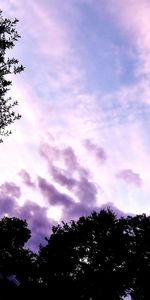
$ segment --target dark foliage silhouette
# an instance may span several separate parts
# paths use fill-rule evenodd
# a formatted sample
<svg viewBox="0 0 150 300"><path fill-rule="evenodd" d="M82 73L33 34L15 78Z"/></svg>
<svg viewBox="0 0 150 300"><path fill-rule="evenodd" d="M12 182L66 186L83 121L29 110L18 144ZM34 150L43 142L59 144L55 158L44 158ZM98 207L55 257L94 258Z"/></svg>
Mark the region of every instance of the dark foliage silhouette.
<svg viewBox="0 0 150 300"><path fill-rule="evenodd" d="M31 236L31 233L27 226L26 221L15 218L3 218L0 222L0 289L5 289L13 287L21 291L30 287L37 290L47 290L52 299L83 299L91 300L104 299L120 300L129 293L134 300L150 299L150 292L149 288L150 282L150 220L145 214L141 215L122 217L118 218L112 210L108 209L98 212L93 212L89 217L81 217L76 221L72 221L68 223L63 222L57 226L52 227L52 233L49 238L46 238L47 244L44 246L40 246L38 255L36 255L30 250L25 248L25 244Z"/></svg>
<svg viewBox="0 0 150 300"><path fill-rule="evenodd" d="M93 212L88 218L82 217L76 222L72 221L68 224L63 222L62 226L53 227L52 234L48 240L46 247L41 247L38 259L40 267L40 274L44 286L49 287L59 300L64 297L66 299L115 299L113 300L121 299L129 293L133 300L138 299L150 299L149 283L150 259L150 218L143 215L132 217L122 217L118 219L112 211L108 210L101 210L99 213ZM70 287L72 287L72 294L70 294Z"/></svg>
<svg viewBox="0 0 150 300"><path fill-rule="evenodd" d="M0 135L2 136L6 136L10 134L12 132L9 130L7 130L7 126L8 126L13 123L16 119L20 119L20 114L16 114L13 109L18 103L17 102L17 101L12 102L12 101L11 97L8 97L7 94L10 89L10 87L12 83L13 82L8 79L11 74L15 74L19 73L24 69L23 66L18 64L18 60L14 58L8 58L7 51L7 50L12 49L15 45L15 43L20 37L16 30L16 25L18 21L17 19L16 19L12 21L10 19L4 18L3 19L2 12L0 9ZM0 139L0 143L4 140Z"/></svg>
<svg viewBox="0 0 150 300"><path fill-rule="evenodd" d="M24 248L25 243L27 242L31 235L30 231L27 227L26 221L16 218L12 218L4 217L0 222L0 289L4 288L6 285L11 286L27 286L30 281L33 281L33 273L34 269L35 255L29 250ZM15 280L15 275L16 277L16 283Z"/></svg>
<svg viewBox="0 0 150 300"><path fill-rule="evenodd" d="M64 293L63 296L68 299L73 297L69 293L69 286L72 286L74 291L73 295L74 299L120 299L128 291L129 283L124 274L126 257L128 252L128 248L129 242L127 238L123 236L124 226L121 225L113 212L103 210L99 213L93 212L88 218L82 217L76 222L72 220L70 224L65 223L61 226L53 227L53 233L50 237L46 247L41 248L39 258L41 266L41 273L43 278L43 282L46 286L50 287L59 292ZM55 288L60 285L60 288Z"/></svg>

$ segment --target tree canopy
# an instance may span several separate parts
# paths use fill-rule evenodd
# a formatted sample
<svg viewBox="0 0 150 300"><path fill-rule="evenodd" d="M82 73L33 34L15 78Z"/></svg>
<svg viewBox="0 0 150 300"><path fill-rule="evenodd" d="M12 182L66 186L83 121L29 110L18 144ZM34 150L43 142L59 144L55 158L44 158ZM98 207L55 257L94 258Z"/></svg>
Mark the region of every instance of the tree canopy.
<svg viewBox="0 0 150 300"><path fill-rule="evenodd" d="M66 299L121 299L128 294L132 295L132 299L150 299L149 282L146 277L150 270L150 217L143 215L132 217L131 216L119 218L110 210L102 210L98 213L94 212L88 217L82 217L77 221L72 221L68 224L64 223L53 228L53 232L47 242L47 246L41 247L38 259L40 266L40 275L43 280L43 285L51 288L58 298L62 295Z"/></svg>
<svg viewBox="0 0 150 300"><path fill-rule="evenodd" d="M55 295L55 299L85 299L89 300L106 299L119 300L130 294L133 300L150 299L149 281L150 269L150 217L144 214L140 215L123 217L118 218L112 210L108 209L97 212L93 212L87 217L81 217L76 221L72 221L68 223L63 222L53 227L51 235L46 239L47 243L44 247L40 245L38 254L34 253L25 246L25 244L31 236L31 232L28 228L26 221L16 218L11 218L5 217L0 220L0 288L6 288L6 281L8 286L8 279L15 275L20 285L13 285L20 290L28 287L44 289Z"/></svg>
<svg viewBox="0 0 150 300"><path fill-rule="evenodd" d="M8 91L9 91L12 84L12 82L9 78L10 75L20 73L24 68L23 66L19 64L18 60L14 58L9 58L8 55L7 50L8 50L12 49L15 45L15 43L20 37L17 31L16 30L16 25L18 21L17 19L11 20L7 18L3 18L1 9L0 12L0 136L6 136L10 134L12 132L9 130L7 130L7 126L8 126L21 117L20 114L16 114L14 110L14 107L19 103L16 101L12 101L12 98L7 96ZM0 139L0 143L4 140Z"/></svg>
<svg viewBox="0 0 150 300"><path fill-rule="evenodd" d="M60 285L61 287L58 292L63 289L65 298L82 299L122 299L119 297L124 295L128 285L120 275L120 268L123 272L125 260L128 253L128 241L123 236L123 227L118 224L118 220L114 214L110 210L106 211L103 210L99 213L93 212L88 218L81 217L77 222L73 221L69 224L65 223L61 226L53 227L53 233L50 237L46 247L41 248L40 253L40 257L42 269L43 281L49 287L53 281L52 287L57 290L56 286ZM68 286L72 285L74 292L72 296L68 294Z"/></svg>
<svg viewBox="0 0 150 300"><path fill-rule="evenodd" d="M35 255L29 249L25 249L24 246L30 237L31 233L27 226L27 221L16 218L11 218L5 217L0 220L0 279L1 277L0 285L0 289L3 288L3 284L5 286L8 278L16 275L18 279L19 285L21 284L21 286L26 285L30 278L33 270L33 263L35 260ZM33 278L33 273L32 276Z"/></svg>

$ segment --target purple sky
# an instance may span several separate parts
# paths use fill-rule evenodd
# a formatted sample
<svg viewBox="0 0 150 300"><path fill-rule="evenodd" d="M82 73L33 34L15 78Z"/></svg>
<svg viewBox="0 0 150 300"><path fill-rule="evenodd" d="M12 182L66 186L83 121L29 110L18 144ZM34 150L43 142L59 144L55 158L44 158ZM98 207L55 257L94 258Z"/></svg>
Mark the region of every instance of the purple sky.
<svg viewBox="0 0 150 300"><path fill-rule="evenodd" d="M19 102L18 110L22 115L22 119L18 121L11 127L13 134L9 137L4 139L4 143L0 145L0 162L2 171L0 175L0 207L1 217L5 214L18 216L27 219L33 231L33 242L40 241L54 223L60 220L69 220L89 213L94 209L108 205L114 207L115 211L126 213L150 213L150 187L149 182L150 160L150 140L149 135L150 125L150 0L64 0L31 0L5 0L1 4L4 16L13 18L17 17L20 21L17 28L22 38L18 42L15 48L8 56L14 55L26 68L24 72L13 79L11 96Z"/></svg>

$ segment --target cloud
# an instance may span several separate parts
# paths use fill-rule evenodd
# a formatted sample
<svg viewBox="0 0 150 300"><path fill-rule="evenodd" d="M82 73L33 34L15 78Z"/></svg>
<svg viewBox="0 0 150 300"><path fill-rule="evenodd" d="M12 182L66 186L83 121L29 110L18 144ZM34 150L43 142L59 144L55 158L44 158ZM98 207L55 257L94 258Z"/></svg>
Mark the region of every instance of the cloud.
<svg viewBox="0 0 150 300"><path fill-rule="evenodd" d="M80 165L77 157L74 151L70 146L60 147L60 145L55 145L55 141L53 139L52 143L41 143L40 146L39 151L42 157L44 157L47 161L49 166L51 167L52 163L52 161L58 161L63 162L65 167L69 172L73 172L80 169Z"/></svg>
<svg viewBox="0 0 150 300"><path fill-rule="evenodd" d="M89 182L88 178L81 177L79 182L76 182L75 188L74 195L78 196L79 202L75 202L73 198L57 190L55 186L42 177L38 176L37 179L37 184L40 191L47 201L47 206L42 206L32 201L26 200L22 206L19 205L18 200L20 194L16 192L14 188L15 184L11 183L3 183L2 188L3 191L0 195L0 216L2 217L5 215L12 217L17 217L22 219L26 219L30 229L31 229L32 235L31 239L27 243L26 247L30 247L33 251L37 251L40 243L45 245L45 237L49 237L51 230L52 226L58 224L55 220L48 218L48 211L50 211L52 206L60 207L62 208L62 212L60 220L69 221L74 218L75 220L81 216L86 216L90 215L92 211L97 211L97 212L101 209L109 207L118 215L116 216L121 216L124 214L112 203L107 203L103 205L97 205L96 200L97 190L93 182ZM37 189L37 185L34 185L34 188ZM6 194L10 192L9 196ZM26 175L24 172L21 174ZM27 176L28 179L30 176Z"/></svg>
<svg viewBox="0 0 150 300"><path fill-rule="evenodd" d="M69 196L66 194L60 192L55 188L53 184L50 183L45 179L39 176L38 179L38 186L40 190L44 197L46 197L47 200L49 204L54 205L69 206L73 203L73 199Z"/></svg>
<svg viewBox="0 0 150 300"><path fill-rule="evenodd" d="M79 163L77 157L74 152L72 148L70 147L66 147L66 148L62 150L61 155L64 161L66 166L69 170L70 171L78 170L80 168Z"/></svg>
<svg viewBox="0 0 150 300"><path fill-rule="evenodd" d="M139 187L142 185L142 179L141 179L139 174L134 172L130 169L125 169L120 171L119 171L117 175L116 176L121 179L123 179L126 183L133 184Z"/></svg>
<svg viewBox="0 0 150 300"><path fill-rule="evenodd" d="M30 230L31 228L32 235L31 239L28 242L26 246L31 247L32 250L37 251L38 248L40 243L42 244L46 243L45 241L45 237L49 236L51 231L51 227L55 224L56 224L54 220L49 219L47 216L47 209L46 207L42 207L37 204L30 201L27 201L22 207L18 208L18 211L17 216L22 219L26 219L28 223Z"/></svg>
<svg viewBox="0 0 150 300"><path fill-rule="evenodd" d="M11 182L4 182L0 187L0 216L1 218L5 216L11 217L15 217L23 219L26 219L28 225L32 232L32 236L30 240L28 242L26 246L31 248L32 250L37 251L40 243L44 243L45 242L44 238L50 235L50 230L52 226L52 225L56 224L54 220L48 218L47 215L48 208L46 207L42 207L36 203L32 201L26 200L24 204L21 207L18 200L21 196L21 188L16 185L15 183ZM27 174L25 173L21 173L25 175Z"/></svg>
<svg viewBox="0 0 150 300"><path fill-rule="evenodd" d="M34 187L35 185L33 181L31 180L31 176L30 175L27 171L23 170L22 169L19 173L19 175L22 179L24 184L25 184L30 187Z"/></svg>
<svg viewBox="0 0 150 300"><path fill-rule="evenodd" d="M89 181L89 179L85 177L81 177L81 178L76 187L76 191L75 193L81 203L86 203L87 206L92 204L96 202L97 193L97 189L95 184L93 182Z"/></svg>
<svg viewBox="0 0 150 300"><path fill-rule="evenodd" d="M93 154L96 158L98 160L103 163L104 162L107 160L107 156L106 153L103 148L93 143L91 140L87 139L84 142L84 144L87 150Z"/></svg>
<svg viewBox="0 0 150 300"><path fill-rule="evenodd" d="M126 213L117 208L117 206L115 206L113 202L106 202L106 203L99 206L94 205L90 205L88 206L85 204L80 203L76 203L70 207L64 210L63 214L64 218L65 221L76 220L80 217L83 216L87 217L88 216L94 211L98 212L103 209L105 210L110 209L115 213L118 218L122 217L126 217L129 215L133 215L132 213L128 212L126 212Z"/></svg>
<svg viewBox="0 0 150 300"><path fill-rule="evenodd" d="M41 142L39 146L39 152L41 156L45 159L46 159L47 163L51 165L51 162L54 161L59 160L60 158L60 149L54 146L53 146L49 143L45 143Z"/></svg>
<svg viewBox="0 0 150 300"><path fill-rule="evenodd" d="M55 146L55 141L53 139L52 144L49 142L40 144L39 151L40 155L46 159L48 167L50 173L56 181L63 185L67 185L67 179L68 181L68 185L70 181L70 187L76 184L76 178L78 179L82 176L89 176L89 172L88 169L81 165L79 158L72 147L67 145L63 145L61 146L56 143L56 145ZM75 178L73 177L75 174Z"/></svg>
<svg viewBox="0 0 150 300"><path fill-rule="evenodd" d="M13 200L13 198L6 195L0 195L0 217L3 217L5 215L13 215L17 206L17 204L15 200L14 198Z"/></svg>
<svg viewBox="0 0 150 300"><path fill-rule="evenodd" d="M136 74L139 75L150 75L150 38L149 34L150 28L150 21L149 17L150 13L150 5L149 1L145 0L142 1L138 0L131 0L123 1L115 0L111 0L108 8L120 23L122 31L127 34L130 39L130 45L134 48L132 49L134 57L137 59Z"/></svg>
<svg viewBox="0 0 150 300"><path fill-rule="evenodd" d="M60 149L61 148L47 146L45 145L41 150L48 163L49 171L54 181L61 185L65 187L70 194L71 191L73 196L78 199L79 202L89 204L87 203L92 203L96 202L97 193L97 189L95 184L90 178L91 174L90 174L89 170L85 169L79 162L75 153L71 147L64 148ZM45 181L40 179L40 187L44 187L43 190L45 190L47 194L49 193L51 200L49 201L55 202L51 199L55 198L54 186ZM94 150L98 156L98 158L100 154L100 159L104 159L104 155L99 147L94 146ZM63 168L57 166L52 163L52 157L54 158L54 162L57 161L57 164L61 164L62 160L64 164ZM54 200L57 202L59 200Z"/></svg>
<svg viewBox="0 0 150 300"><path fill-rule="evenodd" d="M32 201L26 201L23 206L20 206L16 198L16 194L12 195L12 194L8 196L7 193L8 189L4 189L2 194L1 192L0 195L0 217L3 218L4 216L21 218L22 219L26 219L28 225L31 230L32 234L32 236L26 245L26 247L30 247L33 251L37 251L40 243L45 243L45 237L50 235L51 230L51 227L57 223L53 220L48 218L47 215L47 209L46 207L42 207L36 203ZM5 183L2 185L5 186ZM8 187L8 182L7 185Z"/></svg>
<svg viewBox="0 0 150 300"><path fill-rule="evenodd" d="M82 216L86 216L85 217L91 214L92 211L98 211L100 208L98 206L94 206L90 205L89 206L83 203L74 203L73 205L63 210L63 217L65 221L76 220L80 217Z"/></svg>
<svg viewBox="0 0 150 300"><path fill-rule="evenodd" d="M15 184L16 183L10 182L4 182L4 183L0 185L0 216L2 217L5 215L11 215L15 214L18 207L18 201L21 196L21 191L20 187Z"/></svg>
<svg viewBox="0 0 150 300"><path fill-rule="evenodd" d="M58 183L62 186L65 186L67 189L72 190L73 188L73 187L77 185L77 180L74 179L67 175L67 171L66 173L64 170L54 166L52 166L51 169L51 174L53 177L54 181Z"/></svg>
<svg viewBox="0 0 150 300"><path fill-rule="evenodd" d="M36 45L38 44L39 48L35 47L35 52L38 50L42 51L44 55L45 54L52 57L52 59L60 59L68 54L68 45L69 41L68 40L67 28L64 21L60 18L57 12L56 5L50 4L50 9L47 8L46 2L41 4L33 0L32 2L22 0L22 2L8 0L5 4L3 4L1 8L5 10L5 5L7 10L4 14L12 15L14 12L14 16L20 19L22 24L23 30L27 30L29 35L31 35ZM24 15L24 10L29 10L33 14ZM41 35L44 42L40 43L40 39ZM51 47L52 43L54 47Z"/></svg>
<svg viewBox="0 0 150 300"><path fill-rule="evenodd" d="M7 195L8 197L19 198L21 196L21 192L20 187L15 184L16 183L10 182L6 182L1 185L0 186L0 195Z"/></svg>

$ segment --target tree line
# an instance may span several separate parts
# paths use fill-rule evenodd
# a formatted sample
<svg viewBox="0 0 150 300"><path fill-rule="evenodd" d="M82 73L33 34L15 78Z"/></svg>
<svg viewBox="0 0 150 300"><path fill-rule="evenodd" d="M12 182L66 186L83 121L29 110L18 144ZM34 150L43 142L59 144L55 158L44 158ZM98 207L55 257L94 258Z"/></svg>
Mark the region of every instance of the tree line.
<svg viewBox="0 0 150 300"><path fill-rule="evenodd" d="M93 212L87 217L81 217L76 221L65 222L53 227L51 235L46 238L46 246L39 245L39 249L38 253L34 253L24 245L31 238L31 232L27 224L26 220L5 217L0 220L0 289L12 288L22 290L28 288L50 290L55 295L55 299L110 299L115 300L122 299L125 295L130 294L133 300L138 299L150 299L149 279L150 271L150 217L144 214L140 215L123 217L118 218L112 210L106 209L99 212Z"/></svg>

